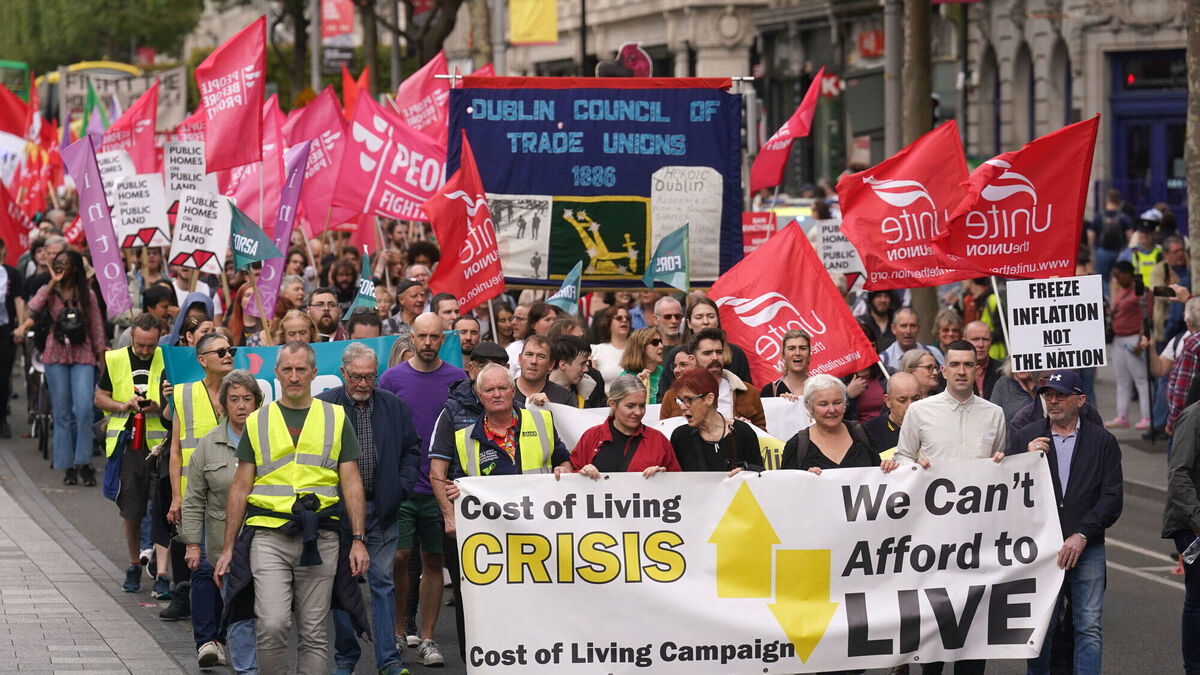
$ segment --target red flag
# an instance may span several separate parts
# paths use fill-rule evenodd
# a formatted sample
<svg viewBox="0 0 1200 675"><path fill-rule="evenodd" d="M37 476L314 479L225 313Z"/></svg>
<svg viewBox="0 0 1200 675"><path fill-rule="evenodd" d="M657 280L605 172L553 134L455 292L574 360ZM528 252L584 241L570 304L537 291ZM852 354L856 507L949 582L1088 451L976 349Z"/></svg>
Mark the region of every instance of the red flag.
<svg viewBox="0 0 1200 675"><path fill-rule="evenodd" d="M421 210L421 204L433 197L444 181L445 149L427 136L414 130L368 96L358 100L354 119L350 126L333 196L333 207L342 206L356 213L364 213L409 220L428 220Z"/></svg>
<svg viewBox="0 0 1200 675"><path fill-rule="evenodd" d="M265 87L265 52L266 24L265 15L245 28L210 54L194 71L206 116L205 142L206 168L210 172L260 161L263 141L262 110Z"/></svg>
<svg viewBox="0 0 1200 675"><path fill-rule="evenodd" d="M257 222L268 236L273 236L274 221L278 211L284 171L283 155L285 148L282 132L284 117L277 104L277 97L273 94L262 107L263 143L261 150L262 161L217 172L218 185L222 194L234 200L240 210Z"/></svg>
<svg viewBox="0 0 1200 675"><path fill-rule="evenodd" d="M343 104L342 108L345 119L349 121L353 119L353 113L358 93L358 87L357 83L349 71L344 62L341 67L342 94Z"/></svg>
<svg viewBox="0 0 1200 675"><path fill-rule="evenodd" d="M980 165L969 177L966 195L949 216L950 226L935 237L943 242L945 263L972 270L974 276L992 275L1009 277L1038 278L1075 275L1078 246L1099 120L1097 116L1068 126L1027 143L1022 149L1002 154Z"/></svg>
<svg viewBox="0 0 1200 675"><path fill-rule="evenodd" d="M490 62L470 74L470 76L475 77L480 76L493 77L495 76L495 72L493 64Z"/></svg>
<svg viewBox="0 0 1200 675"><path fill-rule="evenodd" d="M787 226L717 279L708 294L719 307L721 322L730 342L743 346L749 359L754 382L771 382L781 375L782 335L792 328L805 329L812 336L810 373L843 376L859 371L877 362L879 357L849 310L801 228L795 224ZM763 274L763 270L786 270L785 274Z"/></svg>
<svg viewBox="0 0 1200 675"><path fill-rule="evenodd" d="M29 106L5 86L0 83L0 132L11 134L20 138L24 138L28 127L28 114Z"/></svg>
<svg viewBox="0 0 1200 675"><path fill-rule="evenodd" d="M784 169L794 140L809 134L818 99L824 68L822 67L813 80L799 106L791 117L761 148L752 165L750 183L750 194L756 193L759 189L774 187L782 181Z"/></svg>
<svg viewBox="0 0 1200 675"><path fill-rule="evenodd" d="M481 179L466 134L463 130L460 168L433 197L423 204L422 208L429 216L434 232L444 251L458 253L443 258L430 279L430 288L435 292L449 292L458 299L461 313L466 313L479 304L502 293L505 287L494 228Z"/></svg>
<svg viewBox="0 0 1200 675"><path fill-rule="evenodd" d="M205 141L206 117L202 103L193 113L182 121L180 125L176 127L170 140L193 141Z"/></svg>
<svg viewBox="0 0 1200 675"><path fill-rule="evenodd" d="M154 173L157 168L155 144L154 140L156 127L159 87L158 80L127 109L104 133L98 152L123 150L128 153L139 173Z"/></svg>
<svg viewBox="0 0 1200 675"><path fill-rule="evenodd" d="M0 183L0 237L6 244L6 256L2 263L15 266L19 258L29 249L29 236L34 226L30 220L10 196L9 190Z"/></svg>
<svg viewBox="0 0 1200 675"><path fill-rule="evenodd" d="M360 211L340 207L330 210L346 143L346 124L342 118L337 99L332 86L327 86L315 99L302 109L302 113L292 124L286 137L289 145L295 145L304 140L312 139L308 162L306 167L304 188L301 194L301 209L318 233L323 232L327 220L336 225L356 217Z"/></svg>
<svg viewBox="0 0 1200 675"><path fill-rule="evenodd" d="M426 134L437 141L444 147L447 141L448 125L448 100L450 88L449 79L435 77L448 74L446 58L443 51L439 51L429 62L401 83L395 98L396 109L400 116L409 126Z"/></svg>
<svg viewBox="0 0 1200 675"><path fill-rule="evenodd" d="M933 240L949 220L949 212L964 198L967 170L956 123L952 120L929 132L890 158L870 169L842 177L836 186L842 214L841 230L858 252L867 272L866 289L879 290L933 286L978 276L969 270L944 268Z"/></svg>

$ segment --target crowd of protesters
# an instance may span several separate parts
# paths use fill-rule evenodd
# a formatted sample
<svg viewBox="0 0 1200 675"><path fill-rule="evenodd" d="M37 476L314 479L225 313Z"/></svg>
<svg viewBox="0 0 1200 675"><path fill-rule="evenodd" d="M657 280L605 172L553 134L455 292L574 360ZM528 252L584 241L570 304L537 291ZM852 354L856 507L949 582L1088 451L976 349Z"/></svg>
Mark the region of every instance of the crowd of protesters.
<svg viewBox="0 0 1200 675"><path fill-rule="evenodd" d="M455 298L428 287L442 253L418 224L387 222L379 252L370 259L377 307L354 307L363 254L340 233L292 241L272 319L257 317L249 276L228 264L222 278L167 264L161 249L126 250L133 311L109 321L86 255L62 237L67 213L49 212L17 267L4 266L0 368L38 366L53 409L53 465L66 485L96 486L105 458L122 451L116 500L129 555L124 591L138 593L147 574L153 598L171 601L159 614L165 620L191 619L199 666L228 665L237 672L273 672L291 617L277 606L239 605L219 583L235 576L240 514L263 523L253 492L270 464L261 446L271 433L256 378L232 367L237 348L282 344L292 383L301 398L306 343L344 341L340 388L301 402L308 410L330 405L346 411L336 463L356 465L362 490L346 492L342 536L365 548L349 547L353 568L367 575L377 668L395 674L406 660L439 667L446 660L432 634L442 602L443 566L458 584L453 502L458 476L574 472L595 478L607 472L762 471L765 465L754 428L766 428L763 398L781 397L807 409L814 423L788 437L779 467L820 473L846 467L927 466L1057 447L1055 489L1070 496L1060 508L1066 542L1058 562L1069 571L1083 558L1089 572L1068 573L1066 588L1096 589L1096 558L1103 570L1103 531L1121 514L1119 450L1104 426L1088 372L1014 373L1006 357L1000 300L991 279L975 279L945 290L936 316L919 316L896 291L843 292L881 362L844 378L809 374L814 338L800 329L783 335L776 378L755 383L744 346L728 341L717 306L702 292L595 292L584 297L577 317L543 301L545 292L509 293L462 313ZM1143 237L1134 230L1158 232L1164 215L1156 211L1136 219L1103 213L1087 237L1096 250L1081 261L1106 277L1114 336L1114 359L1120 384L1111 426L1127 426L1130 401L1136 391L1145 429L1151 427L1151 386L1136 359L1146 350L1159 383L1163 430L1194 427L1194 376L1200 365L1200 301L1146 303L1130 291L1135 276L1152 285L1189 286L1179 237ZM334 615L334 639L324 634L328 607L295 607L303 658L333 658L337 672L351 672L360 655L361 598ZM1080 672L1099 672L1099 602L1072 600L1075 660ZM609 408L608 418L567 448L544 407L550 402L576 408ZM194 347L204 375L199 382L171 384L158 345ZM1182 523L1200 510L1194 491L1181 496L1171 536L1185 546L1200 523ZM647 406L658 403L661 417L684 420L669 436L642 422ZM396 335L387 364L358 340ZM457 332L462 367L443 359L444 340ZM1194 429L1171 465L1194 458ZM1200 597L1200 572L1188 568L1189 598ZM464 651L462 604L456 600L459 652ZM968 442L955 435L964 419L978 435ZM306 420L291 424L284 404L298 453ZM1151 335L1141 329L1142 309L1155 316ZM251 511L226 510L237 498L249 499ZM6 395L0 437L10 436ZM344 592L330 573L326 594ZM963 672L982 672L983 664L959 663ZM1042 658L1030 664L1031 672L1049 672ZM260 474L241 475L248 461ZM1069 454L1085 444L1096 453Z"/></svg>

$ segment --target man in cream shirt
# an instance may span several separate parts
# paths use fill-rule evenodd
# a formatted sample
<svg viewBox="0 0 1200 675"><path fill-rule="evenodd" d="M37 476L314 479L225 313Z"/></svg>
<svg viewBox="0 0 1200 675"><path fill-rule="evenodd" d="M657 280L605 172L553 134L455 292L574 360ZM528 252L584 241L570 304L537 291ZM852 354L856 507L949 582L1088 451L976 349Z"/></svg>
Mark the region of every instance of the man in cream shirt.
<svg viewBox="0 0 1200 675"><path fill-rule="evenodd" d="M927 469L937 463L989 458L998 463L1003 459L1006 445L1006 425L1002 408L973 394L977 370L976 352L972 344L963 340L957 340L948 345L942 370L947 383L945 392L911 403L904 416L894 457L902 463L916 463ZM986 661L960 661L953 666L955 675L983 675ZM921 670L922 675L941 675L944 663L923 663Z"/></svg>

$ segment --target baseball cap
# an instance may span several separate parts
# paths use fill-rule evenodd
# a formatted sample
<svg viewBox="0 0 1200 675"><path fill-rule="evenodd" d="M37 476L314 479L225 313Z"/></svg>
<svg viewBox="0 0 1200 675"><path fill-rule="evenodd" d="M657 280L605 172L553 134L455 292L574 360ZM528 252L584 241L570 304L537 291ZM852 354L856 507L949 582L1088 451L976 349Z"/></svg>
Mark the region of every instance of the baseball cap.
<svg viewBox="0 0 1200 675"><path fill-rule="evenodd" d="M1081 378L1074 372L1070 370L1058 370L1053 372L1046 378L1046 382L1038 388L1036 394L1039 396L1047 390L1052 390L1067 394L1084 394Z"/></svg>
<svg viewBox="0 0 1200 675"><path fill-rule="evenodd" d="M494 363L505 366L509 366L509 356L505 349L495 342L482 342L473 348L470 354L470 361L484 361Z"/></svg>

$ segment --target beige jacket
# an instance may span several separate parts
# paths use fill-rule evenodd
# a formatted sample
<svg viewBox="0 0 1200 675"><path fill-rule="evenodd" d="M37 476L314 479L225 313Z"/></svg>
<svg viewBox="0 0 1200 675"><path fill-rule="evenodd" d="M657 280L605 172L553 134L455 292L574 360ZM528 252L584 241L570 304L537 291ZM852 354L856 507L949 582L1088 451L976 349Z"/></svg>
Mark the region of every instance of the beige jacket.
<svg viewBox="0 0 1200 675"><path fill-rule="evenodd" d="M203 535L206 559L215 563L222 553L226 526L226 504L229 490L237 470L236 446L232 445L227 435L228 423L223 419L217 426L200 440L189 461L186 491L182 503L180 538L185 544L199 544Z"/></svg>

